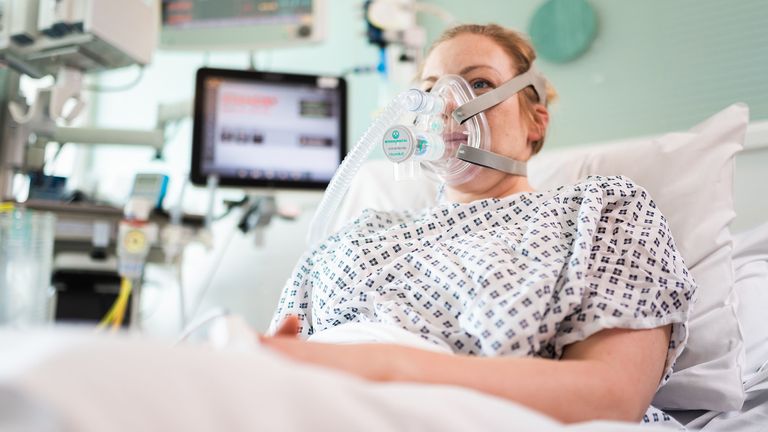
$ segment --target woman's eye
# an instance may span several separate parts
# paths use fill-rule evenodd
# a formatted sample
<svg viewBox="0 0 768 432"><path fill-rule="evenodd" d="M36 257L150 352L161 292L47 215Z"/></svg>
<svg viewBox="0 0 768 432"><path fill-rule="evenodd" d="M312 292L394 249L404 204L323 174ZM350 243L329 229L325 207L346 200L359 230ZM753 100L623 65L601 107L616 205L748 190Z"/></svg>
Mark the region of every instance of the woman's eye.
<svg viewBox="0 0 768 432"><path fill-rule="evenodd" d="M472 81L471 86L473 90L486 90L490 88L491 88L491 84L488 81L480 79L479 80Z"/></svg>

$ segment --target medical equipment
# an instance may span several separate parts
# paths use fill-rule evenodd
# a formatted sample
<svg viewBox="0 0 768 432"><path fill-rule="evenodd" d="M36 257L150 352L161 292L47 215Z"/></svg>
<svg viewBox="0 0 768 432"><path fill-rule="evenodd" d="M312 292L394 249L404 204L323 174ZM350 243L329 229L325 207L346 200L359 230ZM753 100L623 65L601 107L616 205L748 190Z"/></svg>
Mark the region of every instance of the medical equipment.
<svg viewBox="0 0 768 432"><path fill-rule="evenodd" d="M0 55L10 66L36 78L60 72L62 66L77 71L95 71L149 63L156 43L157 26L147 24L156 19L156 6L144 0L3 0L0 3L2 26L0 30Z"/></svg>
<svg viewBox="0 0 768 432"><path fill-rule="evenodd" d="M166 195L169 178L167 175L154 173L139 173L135 176L130 198L143 198L148 200L153 203L154 208L162 209L162 203Z"/></svg>
<svg viewBox="0 0 768 432"><path fill-rule="evenodd" d="M447 76L438 81L430 93L417 89L410 89L397 96L384 110L358 141L342 163L329 185L310 226L309 242L312 246L327 235L333 218L356 173L377 144L382 144L385 154L395 165L395 177L399 175L400 164L406 163L410 175L415 172L416 162L423 162L425 167L447 184L457 184L471 180L477 169L471 165L477 165L516 175L525 175L525 163L490 152L490 135L483 112L504 101L523 89L531 86L536 92L540 103L546 104L545 78L532 66L528 71L510 80L493 90L476 96L464 79L457 76ZM403 125L395 122L404 116L408 117L412 125ZM448 109L453 120L445 121Z"/></svg>
<svg viewBox="0 0 768 432"><path fill-rule="evenodd" d="M158 27L156 18L157 6L153 1L137 0L0 0L0 59L10 67L0 78L4 90L0 105L9 107L0 120L4 144L0 154L0 197L9 198L13 196L14 175L42 171L45 164L45 150L48 142L103 143L134 144L151 146L159 150L164 142L162 131L115 130L88 128L74 128L65 126L77 118L84 107L81 92L85 73L149 63L155 47ZM56 77L54 86L39 90L31 106L24 102L19 90L20 73L37 79L51 74Z"/></svg>
<svg viewBox="0 0 768 432"><path fill-rule="evenodd" d="M317 209L311 223L308 235L308 241L310 245L314 245L328 234L332 219L358 170L368 157L387 129L404 111L418 108L419 101L418 96L412 90L400 94L386 106L343 160L339 168L331 180Z"/></svg>
<svg viewBox="0 0 768 432"><path fill-rule="evenodd" d="M408 172L414 172L414 164L419 163L441 181L449 185L463 184L472 180L480 171L480 167L491 168L508 174L523 176L527 175L525 162L509 158L491 151L490 131L484 111L506 100L530 85L536 91L540 103L546 104L545 79L532 68L524 73L508 81L496 89L476 96L466 79L456 75L447 75L438 80L429 92L415 90L414 95L418 94L419 106L413 111L417 115L410 125L396 125L387 130L382 141L385 154L395 165L397 178L400 165L406 163L410 165Z"/></svg>
<svg viewBox="0 0 768 432"><path fill-rule="evenodd" d="M117 250L120 243L119 227L124 218L122 210L115 207L81 203L67 204L50 201L28 201L22 205L27 208L55 212L57 216L55 255L53 270L53 284L57 292L56 299L55 318L57 322L100 322L120 294L121 280L118 270ZM159 241L151 245L146 262L178 267L185 246L199 237L203 230L204 221L202 216L182 214L174 210L170 214L155 210L150 215L150 222L156 225L160 236ZM125 314L124 325L132 323L135 316L130 301ZM132 290L143 288L134 283ZM137 323L147 322L141 319Z"/></svg>
<svg viewBox="0 0 768 432"><path fill-rule="evenodd" d="M321 189L327 185L346 151L346 81L337 77L280 73L201 68L197 73L190 178L194 184L204 185L212 175L217 177L218 185L255 188Z"/></svg>
<svg viewBox="0 0 768 432"><path fill-rule="evenodd" d="M275 195L277 190L316 190L325 188L336 170L346 151L346 83L344 79L331 76L303 75L285 73L203 68L197 72L193 120L192 155L190 178L193 184L207 186L209 198L206 227L224 216L214 214L217 188L245 188L246 196L243 200L231 203L225 215L235 207L242 208L238 220L225 238L221 252L213 259L198 295L190 301L186 316L194 320L211 285L228 245L237 232L252 233L256 246L261 245L264 232L276 217L293 221L298 215L295 207L281 206Z"/></svg>
<svg viewBox="0 0 768 432"><path fill-rule="evenodd" d="M132 316L131 322L135 329L141 324L138 315L140 309L140 286L151 245L158 240L158 227L149 221L150 213L155 203L154 201L145 197L131 197L125 209L125 217L119 224L117 252L118 262L118 272L121 278L120 290L117 299L99 325L101 327L109 325L113 330L118 328L122 325L128 309L128 302L131 301Z"/></svg>
<svg viewBox="0 0 768 432"><path fill-rule="evenodd" d="M25 209L56 212L54 279L58 293L56 318L81 320L103 315L103 306L111 295L117 264L110 254L117 238L117 226L122 214L121 209L104 205L63 202L53 187L43 193L25 193L26 178L45 180L46 152L49 143L114 144L148 146L160 152L164 144L164 126L172 121L176 111L160 110L156 130L128 130L70 126L82 112L85 105L81 92L94 88L85 84L85 74L136 65L141 69L150 62L157 41L159 8L157 0L0 0L0 59L9 67L0 73L0 106L8 108L0 110L0 132L4 141L0 151L0 198L21 200ZM54 85L37 90L37 94L25 95L21 90L21 74L32 78L55 77Z"/></svg>
<svg viewBox="0 0 768 432"><path fill-rule="evenodd" d="M162 0L162 22L163 26L160 41L160 47L168 49L197 50L249 50L320 42L325 35L325 22L326 0L216 0Z"/></svg>
<svg viewBox="0 0 768 432"><path fill-rule="evenodd" d="M209 194L213 196L218 186L231 186L262 190L285 189L315 190L326 188L346 152L346 81L340 77L202 68L197 72L194 112L192 159L190 177L193 184L209 186ZM248 199L240 226L244 233L256 227L258 244L261 231L267 226L273 215L280 214L273 196L269 193L264 196L255 196ZM213 214L209 209L208 222L212 222Z"/></svg>
<svg viewBox="0 0 768 432"><path fill-rule="evenodd" d="M32 211L16 208L12 205L4 205L0 212L0 325L25 326L43 324L51 320L52 291L50 281L52 263L54 231L56 218L52 213Z"/></svg>
<svg viewBox="0 0 768 432"><path fill-rule="evenodd" d="M151 245L158 240L158 226L150 222L149 217L154 203L146 198L131 198L125 208L125 217L120 223L118 230L118 272L123 278L137 279L141 278Z"/></svg>
<svg viewBox="0 0 768 432"><path fill-rule="evenodd" d="M192 162L190 177L193 183L199 185L207 184L212 197L217 186L232 186L265 190L280 189L299 189L312 190L325 188L336 170L346 151L346 81L338 77L203 68L198 71L196 83L193 135ZM246 231L252 228L264 228L277 211L274 196L269 195L247 200L248 205L240 225ZM212 222L212 210L207 219Z"/></svg>
<svg viewBox="0 0 768 432"><path fill-rule="evenodd" d="M369 43L379 47L379 62L376 69L385 80L404 85L409 84L418 72L418 65L422 62L427 39L427 30L419 24L419 14L423 14L436 16L444 25L449 26L455 23L453 16L441 7L426 2L413 0L366 0L363 4L366 28L366 35ZM391 95L383 99L388 100Z"/></svg>

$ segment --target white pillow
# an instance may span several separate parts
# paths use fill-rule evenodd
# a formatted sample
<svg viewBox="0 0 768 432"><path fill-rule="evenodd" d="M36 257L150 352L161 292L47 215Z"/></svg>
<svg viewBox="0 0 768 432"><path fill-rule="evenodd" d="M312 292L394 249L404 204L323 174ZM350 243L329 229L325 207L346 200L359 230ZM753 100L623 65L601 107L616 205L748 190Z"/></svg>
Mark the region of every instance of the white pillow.
<svg viewBox="0 0 768 432"><path fill-rule="evenodd" d="M401 209L417 209L429 207L435 205L437 196L438 186L430 181L426 181L423 175L412 178L403 177L398 181L394 180L393 164L387 160L372 160L365 163L355 177L336 215L334 225L334 231L338 230L345 224L360 214L362 210L369 208L383 211Z"/></svg>
<svg viewBox="0 0 768 432"><path fill-rule="evenodd" d="M535 156L529 165L530 179L534 188L545 189L576 181L588 175L625 175L647 189L668 220L677 246L698 284L697 297L689 327L689 342L676 364L672 378L655 396L654 405L663 409L702 409L720 411L736 410L742 406L745 396L742 386L742 369L744 362L743 338L738 325L732 261L732 238L728 227L735 216L733 200L733 176L734 156L742 148L749 118L747 105L735 104L716 114L687 132L667 134L654 139L639 139L619 144L605 145Z"/></svg>
<svg viewBox="0 0 768 432"><path fill-rule="evenodd" d="M529 165L530 180L535 189L544 190L579 181L589 175L625 175L647 189L668 220L677 246L698 284L697 299L690 324L688 345L676 364L672 378L657 394L653 404L662 409L700 409L722 411L740 409L745 397L742 385L742 369L744 361L743 339L737 321L732 260L732 239L728 226L735 215L733 201L733 163L735 154L742 148L748 119L748 108L742 104L734 104L686 132L669 134L656 138L640 139L568 150L546 151L532 159ZM361 170L348 194L338 220L346 221L368 207L384 210L399 208L417 208L434 204L435 185L430 182L414 180L395 182L391 173L391 164L386 161L371 161Z"/></svg>
<svg viewBox="0 0 768 432"><path fill-rule="evenodd" d="M768 362L768 315L766 311L768 307L768 222L757 227L734 236L734 255L733 262L736 279L736 290L739 296L738 313L744 336L746 360L744 372L745 380Z"/></svg>

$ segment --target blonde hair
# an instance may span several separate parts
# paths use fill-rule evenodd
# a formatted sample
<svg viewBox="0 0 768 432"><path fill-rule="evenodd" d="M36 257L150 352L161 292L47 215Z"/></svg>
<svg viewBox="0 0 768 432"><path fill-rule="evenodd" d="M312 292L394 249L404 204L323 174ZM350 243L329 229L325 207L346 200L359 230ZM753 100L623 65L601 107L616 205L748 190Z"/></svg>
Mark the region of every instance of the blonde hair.
<svg viewBox="0 0 768 432"><path fill-rule="evenodd" d="M485 36L497 43L509 56L513 64L513 68L517 74L521 74L529 70L536 57L535 51L529 40L522 33L494 24L464 24L446 30L430 47L428 54L437 46L442 43L464 34L471 34ZM538 153L542 148L546 131L541 124L541 120L534 109L535 104L539 104L537 94L533 88L529 87L520 92L524 96L519 98L521 112L529 126L542 128L541 139L531 143L532 155ZM557 94L551 83L546 82L546 99L548 103L556 100Z"/></svg>

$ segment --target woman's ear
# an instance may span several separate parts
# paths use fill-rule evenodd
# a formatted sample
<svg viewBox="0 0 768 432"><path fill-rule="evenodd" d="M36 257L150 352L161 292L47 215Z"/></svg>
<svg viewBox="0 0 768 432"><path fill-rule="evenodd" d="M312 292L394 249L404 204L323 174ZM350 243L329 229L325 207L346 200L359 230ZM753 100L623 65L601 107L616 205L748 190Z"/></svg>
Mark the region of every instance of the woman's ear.
<svg viewBox="0 0 768 432"><path fill-rule="evenodd" d="M535 124L529 128L528 135L528 142L537 142L543 140L549 121L549 113L547 107L542 104L533 105Z"/></svg>

